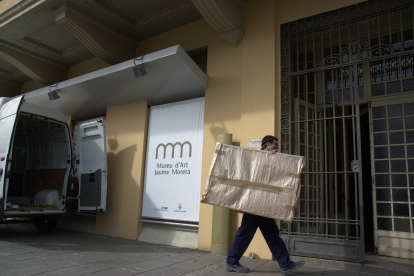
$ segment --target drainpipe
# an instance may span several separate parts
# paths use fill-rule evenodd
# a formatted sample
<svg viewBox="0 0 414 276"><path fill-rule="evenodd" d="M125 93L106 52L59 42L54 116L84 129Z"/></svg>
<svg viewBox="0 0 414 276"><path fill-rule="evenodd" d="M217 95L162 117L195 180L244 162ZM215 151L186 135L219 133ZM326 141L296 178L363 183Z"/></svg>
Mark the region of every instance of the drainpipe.
<svg viewBox="0 0 414 276"><path fill-rule="evenodd" d="M212 234L211 251L212 254L226 256L228 255L229 223L230 215L230 211L229 209L217 206L213 206ZM232 134L219 134L216 138L216 142L220 142L220 143L228 145L232 145Z"/></svg>

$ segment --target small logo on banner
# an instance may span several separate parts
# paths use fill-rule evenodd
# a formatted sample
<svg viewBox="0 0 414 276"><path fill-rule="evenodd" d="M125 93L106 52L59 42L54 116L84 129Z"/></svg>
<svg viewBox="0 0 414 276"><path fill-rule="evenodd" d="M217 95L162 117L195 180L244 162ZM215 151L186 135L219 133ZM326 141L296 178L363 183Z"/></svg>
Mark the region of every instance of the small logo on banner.
<svg viewBox="0 0 414 276"><path fill-rule="evenodd" d="M161 207L160 209L154 208L155 211L168 211L168 207Z"/></svg>
<svg viewBox="0 0 414 276"><path fill-rule="evenodd" d="M172 158L174 158L174 151L176 146L179 145L181 149L180 154L180 158L184 157L183 156L183 150L185 145L187 144L189 147L189 157L191 157L192 150L192 146L190 142L188 141L182 142L184 143L176 142L175 144L169 143L165 144L161 143L157 146L156 151L156 159L158 159L158 151L160 147L163 147L164 149L164 153L163 157L165 160L166 156L166 151L168 146L171 146L172 150Z"/></svg>
<svg viewBox="0 0 414 276"><path fill-rule="evenodd" d="M169 208L167 207L161 207L161 209L166 210Z"/></svg>
<svg viewBox="0 0 414 276"><path fill-rule="evenodd" d="M176 208L179 210L173 210L173 212L187 212L185 210L181 210L183 209L182 204L183 203L178 203L178 207Z"/></svg>

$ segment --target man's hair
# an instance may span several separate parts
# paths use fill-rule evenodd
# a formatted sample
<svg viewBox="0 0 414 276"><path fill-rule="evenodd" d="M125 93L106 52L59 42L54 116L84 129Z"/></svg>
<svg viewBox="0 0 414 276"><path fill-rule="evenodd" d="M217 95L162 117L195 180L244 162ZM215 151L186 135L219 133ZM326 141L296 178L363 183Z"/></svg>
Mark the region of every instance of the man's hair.
<svg viewBox="0 0 414 276"><path fill-rule="evenodd" d="M273 140L277 140L279 139L274 136L270 135L266 135L262 140L261 144L261 148L262 150L266 149L266 143L268 142L272 142Z"/></svg>

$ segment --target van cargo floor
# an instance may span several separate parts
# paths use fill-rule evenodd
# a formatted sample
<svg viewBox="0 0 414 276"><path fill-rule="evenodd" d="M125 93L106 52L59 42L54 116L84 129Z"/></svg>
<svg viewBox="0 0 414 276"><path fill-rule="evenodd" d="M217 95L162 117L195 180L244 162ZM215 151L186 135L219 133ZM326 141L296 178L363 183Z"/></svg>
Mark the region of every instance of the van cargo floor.
<svg viewBox="0 0 414 276"><path fill-rule="evenodd" d="M40 211L55 210L59 210L59 208L57 207L39 207L25 206L21 206L18 208L8 208L4 211L24 211L28 212L33 211Z"/></svg>

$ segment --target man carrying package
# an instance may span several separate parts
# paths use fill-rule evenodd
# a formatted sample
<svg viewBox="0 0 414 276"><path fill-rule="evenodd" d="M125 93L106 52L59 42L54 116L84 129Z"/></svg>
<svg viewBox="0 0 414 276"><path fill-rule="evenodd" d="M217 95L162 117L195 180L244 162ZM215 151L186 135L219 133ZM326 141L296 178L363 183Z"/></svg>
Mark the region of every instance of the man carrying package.
<svg viewBox="0 0 414 276"><path fill-rule="evenodd" d="M258 228L260 229L268 245L270 250L276 261L278 261L282 274L288 273L301 267L306 263L304 261L294 262L290 261L289 253L284 242L279 236L279 230L274 219L268 218L246 213L244 213L242 220L241 226L239 227L234 239L232 246L227 257L226 270L232 272L246 273L250 272L249 268L241 265L239 261L247 249ZM268 135L263 138L261 143L262 149L268 151L273 154L277 152L278 148L278 138ZM240 209L238 212L243 213Z"/></svg>

